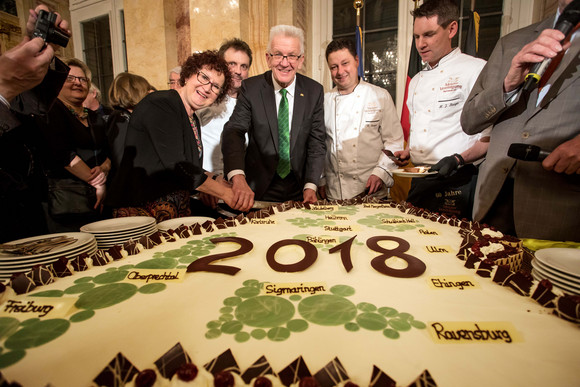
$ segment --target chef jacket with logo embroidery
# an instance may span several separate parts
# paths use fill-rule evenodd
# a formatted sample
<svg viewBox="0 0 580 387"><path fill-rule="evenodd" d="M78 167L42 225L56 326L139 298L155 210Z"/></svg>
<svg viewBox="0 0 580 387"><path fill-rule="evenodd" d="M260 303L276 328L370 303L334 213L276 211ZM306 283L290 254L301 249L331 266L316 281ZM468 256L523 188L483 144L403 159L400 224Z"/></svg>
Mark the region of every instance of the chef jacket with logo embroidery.
<svg viewBox="0 0 580 387"><path fill-rule="evenodd" d="M361 80L352 93L341 96L336 88L325 94L325 123L327 134L327 151L325 173L320 185L326 185L326 193L330 199L349 199L364 192L367 181L371 174L378 176L386 186L375 196L385 197L388 192L387 187L393 186L393 181L391 171L398 168L390 159L383 154L382 150L387 149L393 152L403 149L403 133L395 107L388 91Z"/></svg>
<svg viewBox="0 0 580 387"><path fill-rule="evenodd" d="M440 60L436 66L432 68L427 64L426 68L415 75L410 82L407 101L411 124L409 142L411 160L415 165L428 164L435 164L444 157L463 152L473 146L480 138L489 136L490 128L476 135L466 135L461 128L460 119L462 109L479 74L485 65L486 61L461 53L460 49L456 48Z"/></svg>

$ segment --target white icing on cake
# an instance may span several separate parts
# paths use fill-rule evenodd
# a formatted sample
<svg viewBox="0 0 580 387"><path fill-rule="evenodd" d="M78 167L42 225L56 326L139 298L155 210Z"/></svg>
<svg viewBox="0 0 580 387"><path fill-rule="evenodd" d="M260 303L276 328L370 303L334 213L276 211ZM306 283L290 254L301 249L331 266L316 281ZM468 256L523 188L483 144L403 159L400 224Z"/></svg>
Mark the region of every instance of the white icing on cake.
<svg viewBox="0 0 580 387"><path fill-rule="evenodd" d="M580 333L578 326L549 314L549 310L533 301L478 275L455 256L461 241L457 228L403 213L395 208L338 207L334 214L348 213L348 221L334 221L336 226L357 225L357 232L323 232L324 213L295 209L275 214L276 225L242 225L163 244L135 255L64 278L30 292L30 296L47 291L66 291L62 297L76 297L93 306L94 315L70 325L64 334L43 345L27 348L23 359L2 370L5 379L30 386L51 384L55 386L88 385L119 352L142 371L176 343L180 342L199 369L226 350L231 350L242 372L264 355L275 372L279 372L301 355L313 375L337 356L352 381L362 386L368 385L374 364L400 385L408 385L427 369L439 386L498 386L575 385L578 381L577 363L580 356ZM241 268L234 276L203 271L187 273L182 283L169 283L154 293L156 286L114 280L113 275L155 262L175 262L175 266L187 266L197 251L201 257L238 250L239 245L231 242L210 246L204 237L230 235L252 241L253 249L246 254L216 261L211 264ZM353 270L346 272L339 252L329 253L329 245L317 245L317 259L308 269L294 273L278 273L267 263L267 253L273 244L284 239L335 236L342 242L356 236L351 248ZM426 271L418 278L397 278L381 274L372 266L383 261L366 243L373 236L393 236L409 242L410 246L404 255L415 257L425 263ZM511 323L522 341L511 343L501 340L492 342L436 343L429 334L433 323L448 327L448 322L466 322L470 327L477 323L502 322ZM256 282L283 283L325 283L328 292L314 295L301 294L299 300L288 294L279 295L269 316L266 309L246 308L249 312L267 314L266 319L242 313L241 304L265 300L252 289ZM468 276L479 288L433 290L428 285L429 277ZM303 248L294 245L278 249L274 260L288 266L303 259ZM103 300L123 294L133 286L139 288L131 296L112 305L104 306ZM395 217L417 221L398 224L383 224L382 219ZM437 235L422 235L417 230L424 227L437 231ZM428 253L426 246L445 247L446 252ZM111 291L101 293L102 300L86 297L100 289ZM381 241L383 248L394 249L398 241ZM331 313L336 305L345 306L336 317ZM66 319L86 309L72 310ZM284 318L291 305L295 314ZM302 323L290 324L294 320L306 321L306 328ZM266 337L259 338L258 331L266 332ZM266 320L273 324L255 325ZM5 342L2 354L8 353Z"/></svg>

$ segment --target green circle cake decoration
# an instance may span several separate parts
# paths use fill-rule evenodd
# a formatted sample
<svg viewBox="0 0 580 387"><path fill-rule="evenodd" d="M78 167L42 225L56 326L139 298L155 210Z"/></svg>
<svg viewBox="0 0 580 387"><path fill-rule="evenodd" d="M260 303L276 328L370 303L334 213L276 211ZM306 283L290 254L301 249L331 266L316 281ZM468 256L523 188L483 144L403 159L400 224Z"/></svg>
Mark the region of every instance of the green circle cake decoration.
<svg viewBox="0 0 580 387"><path fill-rule="evenodd" d="M301 316L308 321L319 325L328 326L335 326L342 325L350 321L356 316L357 312L356 306L350 301L340 296L325 294L320 294L303 299L298 306L298 310Z"/></svg>
<svg viewBox="0 0 580 387"><path fill-rule="evenodd" d="M301 332L305 331L308 327L308 322L304 320L300 319L296 319L288 322L286 326L291 332Z"/></svg>
<svg viewBox="0 0 580 387"><path fill-rule="evenodd" d="M93 282L97 284L110 284L124 280L127 275L130 272L123 270L114 270L116 271L106 272L95 277L94 276Z"/></svg>
<svg viewBox="0 0 580 387"><path fill-rule="evenodd" d="M77 313L73 315L69 318L69 321L75 323L85 321L91 318L96 314L93 310L85 310Z"/></svg>
<svg viewBox="0 0 580 387"><path fill-rule="evenodd" d="M238 305L236 309L235 315L237 319L247 325L254 327L267 328L271 328L280 326L291 320L295 313L295 306L288 300L274 296L258 296L249 298Z"/></svg>
<svg viewBox="0 0 580 387"><path fill-rule="evenodd" d="M80 295L75 305L78 309L103 309L122 302L128 299L137 293L137 288L135 285L126 283L116 283L102 286L92 289Z"/></svg>
<svg viewBox="0 0 580 387"><path fill-rule="evenodd" d="M62 319L51 319L47 320L39 321L24 327L6 339L3 347L14 350L24 350L40 346L57 338L66 332L70 325L69 321Z"/></svg>
<svg viewBox="0 0 580 387"><path fill-rule="evenodd" d="M138 289L138 292L144 294L152 294L160 292L166 289L167 285L168 284L162 283L151 283L145 285Z"/></svg>
<svg viewBox="0 0 580 387"><path fill-rule="evenodd" d="M377 313L362 313L357 316L356 320L360 327L368 330L375 331L384 330L387 326L387 319L383 316Z"/></svg>
<svg viewBox="0 0 580 387"><path fill-rule="evenodd" d="M63 292L66 294L77 294L85 292L95 287L95 283L79 283L68 288Z"/></svg>

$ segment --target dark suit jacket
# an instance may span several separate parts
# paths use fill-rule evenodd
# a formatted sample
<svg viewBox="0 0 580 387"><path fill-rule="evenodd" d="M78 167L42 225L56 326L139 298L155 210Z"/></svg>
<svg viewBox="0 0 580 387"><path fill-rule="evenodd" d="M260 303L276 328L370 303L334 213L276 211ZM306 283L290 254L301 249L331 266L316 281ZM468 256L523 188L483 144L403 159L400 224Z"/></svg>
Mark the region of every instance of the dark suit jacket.
<svg viewBox="0 0 580 387"><path fill-rule="evenodd" d="M536 145L550 152L564 142L580 135L580 55L580 39L575 39L556 71L550 78L551 87L537 107L538 88L534 89L529 95L521 93L517 102L509 106L504 102L503 81L513 58L524 45L536 39L542 30L553 27L554 17L550 18L507 35L498 42L487 64L480 75L464 107L461 119L462 128L469 134L474 134L493 124L490 144L485 161L480 168L474 206L474 219L480 220L488 213L508 175L514 176L514 218L517 236L522 237L555 240L580 240L580 175L568 175L545 170L540 162L518 161L507 156L507 150L512 143L523 143Z"/></svg>
<svg viewBox="0 0 580 387"><path fill-rule="evenodd" d="M222 147L225 175L236 169L244 170L248 184L255 193L255 197L258 201L267 190L275 175L278 162L278 136L277 113L274 91L272 72L268 72L248 79L243 82L235 109L229 121L224 127ZM290 133L290 146L291 168L300 184L311 183L317 185L323 170L326 151L323 103L324 99L322 84L297 73L292 122ZM249 144L245 149L245 133L248 134Z"/></svg>
<svg viewBox="0 0 580 387"><path fill-rule="evenodd" d="M69 71L68 67L60 59L55 58L44 79L38 86L19 95L11 101L11 110L0 102L0 243L30 236L48 233L41 204L46 195L46 184L41 161L47 142L43 139L35 120L45 117L57 97Z"/></svg>
<svg viewBox="0 0 580 387"><path fill-rule="evenodd" d="M192 129L183 103L178 93L174 90L156 92L148 95L139 103L132 114L127 130L122 161L110 187L106 203L112 207L141 206L167 194L182 190L192 191L204 182L206 178Z"/></svg>

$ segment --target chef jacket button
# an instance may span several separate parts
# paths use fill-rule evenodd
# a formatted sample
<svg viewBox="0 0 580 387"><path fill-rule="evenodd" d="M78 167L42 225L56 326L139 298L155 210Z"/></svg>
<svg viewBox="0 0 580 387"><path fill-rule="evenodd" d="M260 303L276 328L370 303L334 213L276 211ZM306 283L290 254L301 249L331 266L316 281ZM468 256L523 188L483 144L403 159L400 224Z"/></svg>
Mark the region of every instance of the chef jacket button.
<svg viewBox="0 0 580 387"><path fill-rule="evenodd" d="M522 138L525 139L529 138L530 135L529 132L522 132Z"/></svg>

